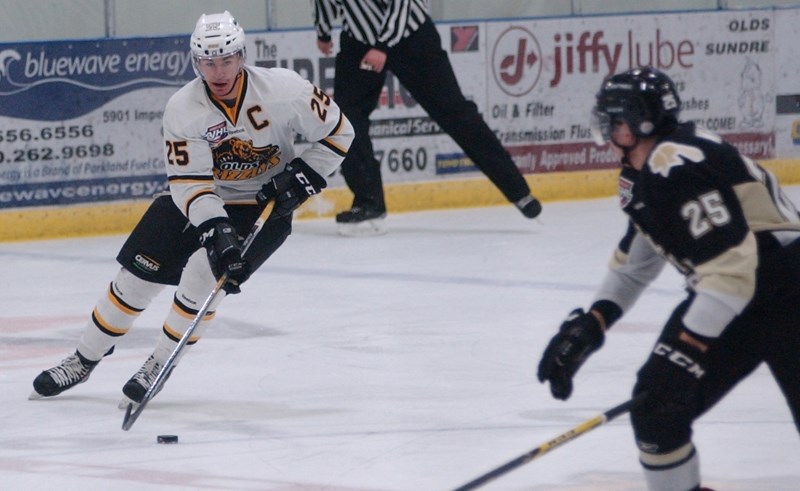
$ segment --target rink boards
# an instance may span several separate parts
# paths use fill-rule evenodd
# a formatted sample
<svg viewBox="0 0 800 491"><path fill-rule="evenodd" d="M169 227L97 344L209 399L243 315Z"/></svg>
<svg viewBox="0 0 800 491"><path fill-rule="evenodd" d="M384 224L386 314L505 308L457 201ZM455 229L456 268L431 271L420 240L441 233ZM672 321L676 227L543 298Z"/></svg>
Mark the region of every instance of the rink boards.
<svg viewBox="0 0 800 491"><path fill-rule="evenodd" d="M13 210L0 212L0 242L19 241L128 233L145 211L151 200L138 200L129 202L93 205L59 206ZM480 174L471 179L388 184L385 188L388 211L392 213L439 209L506 205L507 201L488 179ZM587 199L613 195L616 191L617 170L599 170L526 175L526 179L537 197L546 203L542 217L546 217L546 204L553 201ZM296 216L300 219L331 217L351 205L352 195L345 186L323 190L322 194L313 198L300 209ZM800 161L793 159L779 159L763 162L763 166L775 173L783 184L800 184Z"/></svg>

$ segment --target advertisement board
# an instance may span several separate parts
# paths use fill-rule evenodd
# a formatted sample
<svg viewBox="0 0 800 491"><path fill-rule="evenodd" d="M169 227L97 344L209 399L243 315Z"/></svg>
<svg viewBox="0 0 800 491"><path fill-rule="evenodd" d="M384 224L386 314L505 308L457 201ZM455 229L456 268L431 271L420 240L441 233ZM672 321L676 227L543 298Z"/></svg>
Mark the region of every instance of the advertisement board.
<svg viewBox="0 0 800 491"><path fill-rule="evenodd" d="M0 209L105 202L126 199L148 199L166 186L162 157L161 118L166 101L176 89L194 77L184 37L169 38L31 43L0 46Z"/></svg>
<svg viewBox="0 0 800 491"><path fill-rule="evenodd" d="M652 65L672 75L682 97L682 117L721 134L753 159L797 157L800 127L797 123L800 61L789 52L797 33L798 9L725 11L666 14L441 23L437 26L465 96L474 102L524 174L613 169L619 164L610 148L593 144L589 127L589 115L597 88L606 76L635 66ZM0 210L147 199L165 187L161 126L163 108L170 95L194 76L186 36L13 44L0 44ZM370 131L387 187L398 183L441 182L482 176L472 163L393 75L389 73ZM291 68L333 95L334 59L318 53L312 30L247 33L248 64ZM344 180L336 173L330 180L330 188L344 187Z"/></svg>

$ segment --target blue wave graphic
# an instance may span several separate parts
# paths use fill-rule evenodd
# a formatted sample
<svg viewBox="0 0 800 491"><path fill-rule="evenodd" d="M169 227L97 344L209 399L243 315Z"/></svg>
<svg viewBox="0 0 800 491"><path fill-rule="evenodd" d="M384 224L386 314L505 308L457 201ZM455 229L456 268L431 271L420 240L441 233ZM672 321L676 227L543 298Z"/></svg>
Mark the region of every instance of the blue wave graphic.
<svg viewBox="0 0 800 491"><path fill-rule="evenodd" d="M47 121L59 121L76 118L86 114L104 105L112 100L135 90L156 87L180 87L184 82L170 82L162 80L133 80L115 88L107 87L90 87L70 81L58 81L48 80L22 88L10 94L0 91L0 99L2 103L0 107L0 116Z"/></svg>

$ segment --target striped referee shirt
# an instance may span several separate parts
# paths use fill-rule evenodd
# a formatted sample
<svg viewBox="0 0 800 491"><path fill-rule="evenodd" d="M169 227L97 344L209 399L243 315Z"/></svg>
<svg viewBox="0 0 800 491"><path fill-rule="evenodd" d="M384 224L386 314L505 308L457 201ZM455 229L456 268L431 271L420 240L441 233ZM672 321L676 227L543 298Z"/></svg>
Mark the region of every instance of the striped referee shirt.
<svg viewBox="0 0 800 491"><path fill-rule="evenodd" d="M368 45L380 48L392 47L417 30L428 19L427 0L314 0L314 19L318 39L330 42L333 23L341 19L343 30L350 33L355 39Z"/></svg>

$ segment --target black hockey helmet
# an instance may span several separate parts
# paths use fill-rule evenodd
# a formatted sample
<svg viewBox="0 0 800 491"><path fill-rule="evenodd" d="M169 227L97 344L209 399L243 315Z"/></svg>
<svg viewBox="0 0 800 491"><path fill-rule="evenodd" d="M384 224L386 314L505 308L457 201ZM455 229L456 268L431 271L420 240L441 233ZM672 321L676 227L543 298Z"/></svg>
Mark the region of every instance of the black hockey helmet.
<svg viewBox="0 0 800 491"><path fill-rule="evenodd" d="M680 99L674 83L665 73L653 68L643 67L629 70L612 76L604 81L596 97L596 105L593 111L593 126L596 142L600 144L610 141L614 121L620 119L626 122L636 136L645 137L665 133L672 129L677 122L680 108Z"/></svg>

